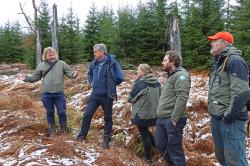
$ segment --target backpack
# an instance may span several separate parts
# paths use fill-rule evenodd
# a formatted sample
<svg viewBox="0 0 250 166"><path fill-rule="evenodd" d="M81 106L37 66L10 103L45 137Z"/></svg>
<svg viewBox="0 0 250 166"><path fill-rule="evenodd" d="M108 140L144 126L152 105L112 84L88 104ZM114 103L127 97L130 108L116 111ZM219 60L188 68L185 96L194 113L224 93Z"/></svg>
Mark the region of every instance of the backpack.
<svg viewBox="0 0 250 166"><path fill-rule="evenodd" d="M227 62L229 58L231 55L228 55L225 59L223 63L221 71L227 71L227 64L228 66ZM250 64L248 64L248 71L249 69L248 74L249 72L248 77L248 84L250 88ZM247 108L248 111L250 111L250 98L246 104ZM249 95L250 97L250 93L249 91Z"/></svg>
<svg viewBox="0 0 250 166"><path fill-rule="evenodd" d="M229 58L231 55L228 55L224 61L223 64L221 72L222 71L227 71L227 62ZM247 124L247 136L249 139L250 133L250 120L248 117ZM247 108L247 111L250 112L250 90L249 93L249 97L248 97L249 99L246 104ZM249 71L248 78L249 76L248 80L249 88L250 86L250 64L248 64L248 69Z"/></svg>

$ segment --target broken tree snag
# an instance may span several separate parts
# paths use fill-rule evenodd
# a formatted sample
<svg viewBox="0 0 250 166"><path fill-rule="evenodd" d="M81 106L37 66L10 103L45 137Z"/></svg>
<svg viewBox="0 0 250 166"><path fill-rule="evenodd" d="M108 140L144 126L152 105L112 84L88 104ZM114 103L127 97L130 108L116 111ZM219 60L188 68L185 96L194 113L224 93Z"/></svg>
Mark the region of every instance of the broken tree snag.
<svg viewBox="0 0 250 166"><path fill-rule="evenodd" d="M172 22L170 22L170 42L169 40L170 46L170 50L173 50L177 52L181 59L182 59L181 50L181 41L180 34L179 23L178 23L179 21L177 17L175 15L172 20Z"/></svg>
<svg viewBox="0 0 250 166"><path fill-rule="evenodd" d="M51 33L52 39L52 46L57 52L59 55L58 40L58 20L57 11L57 7L55 3L53 6L53 21L51 25L51 29L52 29Z"/></svg>

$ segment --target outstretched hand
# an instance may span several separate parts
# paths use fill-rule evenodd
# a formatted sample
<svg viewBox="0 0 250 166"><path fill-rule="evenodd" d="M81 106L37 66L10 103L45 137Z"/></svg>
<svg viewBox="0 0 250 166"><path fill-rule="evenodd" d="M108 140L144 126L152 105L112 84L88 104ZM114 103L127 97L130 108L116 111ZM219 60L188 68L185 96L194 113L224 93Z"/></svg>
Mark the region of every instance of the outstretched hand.
<svg viewBox="0 0 250 166"><path fill-rule="evenodd" d="M78 72L76 71L74 71L73 74L73 78L76 78L78 76Z"/></svg>
<svg viewBox="0 0 250 166"><path fill-rule="evenodd" d="M18 73L16 78L19 80L23 80L21 81L25 80L25 73Z"/></svg>

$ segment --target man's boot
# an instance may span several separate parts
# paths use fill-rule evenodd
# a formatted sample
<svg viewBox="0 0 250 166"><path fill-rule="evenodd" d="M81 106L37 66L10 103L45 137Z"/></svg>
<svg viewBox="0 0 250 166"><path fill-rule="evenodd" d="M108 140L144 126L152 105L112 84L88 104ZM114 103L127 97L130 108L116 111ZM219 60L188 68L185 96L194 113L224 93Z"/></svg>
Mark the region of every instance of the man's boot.
<svg viewBox="0 0 250 166"><path fill-rule="evenodd" d="M47 136L49 137L53 137L55 133L55 125L49 125L48 130Z"/></svg>
<svg viewBox="0 0 250 166"><path fill-rule="evenodd" d="M67 125L66 124L62 124L61 126L60 124L60 133L62 134L66 134L67 132Z"/></svg>
<svg viewBox="0 0 250 166"><path fill-rule="evenodd" d="M104 149L108 149L109 147L109 143L111 140L111 138L107 136L104 136L102 146Z"/></svg>
<svg viewBox="0 0 250 166"><path fill-rule="evenodd" d="M78 142L82 142L85 141L87 136L85 135L79 136L79 134L76 138L77 143Z"/></svg>

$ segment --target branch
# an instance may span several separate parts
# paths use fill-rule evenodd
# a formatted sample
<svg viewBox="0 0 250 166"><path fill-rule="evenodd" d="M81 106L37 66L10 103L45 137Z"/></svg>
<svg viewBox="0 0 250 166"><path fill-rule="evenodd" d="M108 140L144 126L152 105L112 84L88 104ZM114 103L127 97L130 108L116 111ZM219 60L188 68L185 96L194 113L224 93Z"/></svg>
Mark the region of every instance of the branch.
<svg viewBox="0 0 250 166"><path fill-rule="evenodd" d="M34 28L30 22L27 16L24 12L23 8L20 2L19 1L20 8L22 12L18 14L23 14L25 18L26 21L33 32L36 33Z"/></svg>
<svg viewBox="0 0 250 166"><path fill-rule="evenodd" d="M35 29L37 29L37 9L35 4L35 0L32 0L32 2L34 10L34 15L35 25Z"/></svg>

